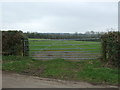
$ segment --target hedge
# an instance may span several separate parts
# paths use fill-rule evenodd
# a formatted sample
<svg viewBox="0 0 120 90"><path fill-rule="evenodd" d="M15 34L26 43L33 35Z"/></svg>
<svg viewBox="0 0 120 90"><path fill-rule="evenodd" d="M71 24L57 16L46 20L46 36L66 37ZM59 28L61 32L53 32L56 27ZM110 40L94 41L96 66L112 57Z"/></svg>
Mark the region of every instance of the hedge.
<svg viewBox="0 0 120 90"><path fill-rule="evenodd" d="M116 67L120 67L120 32L107 32L109 33L104 33L106 34L102 35L101 39L102 47L102 61L108 64L108 65L112 65Z"/></svg>
<svg viewBox="0 0 120 90"><path fill-rule="evenodd" d="M28 40L27 37L25 37L22 31L2 31L2 54L5 55L18 55L23 56L28 55L28 49L27 50L27 52L24 48L25 45L23 45L27 43L24 43L24 40ZM28 48L29 48L30 47L26 47Z"/></svg>

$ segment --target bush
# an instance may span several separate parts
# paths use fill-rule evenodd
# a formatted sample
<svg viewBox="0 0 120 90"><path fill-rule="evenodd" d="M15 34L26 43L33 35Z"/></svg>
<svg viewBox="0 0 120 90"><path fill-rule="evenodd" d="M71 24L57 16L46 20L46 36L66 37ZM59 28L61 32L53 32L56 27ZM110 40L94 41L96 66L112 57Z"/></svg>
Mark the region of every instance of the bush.
<svg viewBox="0 0 120 90"><path fill-rule="evenodd" d="M106 34L102 35L101 39L102 45L102 61L110 65L115 65L113 66L119 67L120 65L120 57L119 59L120 53L120 32L107 32L109 33L104 33Z"/></svg>
<svg viewBox="0 0 120 90"><path fill-rule="evenodd" d="M25 44L24 46L24 40L27 39L24 35L22 31L2 31L2 54L5 55L18 55L23 56L25 52L24 53L24 48Z"/></svg>

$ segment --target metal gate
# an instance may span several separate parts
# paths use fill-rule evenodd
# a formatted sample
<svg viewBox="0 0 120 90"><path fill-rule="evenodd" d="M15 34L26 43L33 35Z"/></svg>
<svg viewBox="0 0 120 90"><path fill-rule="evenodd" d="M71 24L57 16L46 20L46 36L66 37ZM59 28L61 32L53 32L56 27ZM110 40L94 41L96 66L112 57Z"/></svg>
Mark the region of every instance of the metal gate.
<svg viewBox="0 0 120 90"><path fill-rule="evenodd" d="M38 60L51 60L56 58L60 58L68 60L81 60L96 59L100 57L100 42L86 41L82 41L74 39L30 39L29 42L29 54L33 59Z"/></svg>

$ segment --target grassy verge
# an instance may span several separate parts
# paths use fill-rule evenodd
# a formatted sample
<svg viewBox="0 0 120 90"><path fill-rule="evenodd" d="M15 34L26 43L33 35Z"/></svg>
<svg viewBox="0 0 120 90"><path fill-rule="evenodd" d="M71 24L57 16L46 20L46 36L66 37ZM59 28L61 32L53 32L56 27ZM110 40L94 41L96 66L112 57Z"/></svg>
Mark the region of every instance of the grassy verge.
<svg viewBox="0 0 120 90"><path fill-rule="evenodd" d="M76 62L68 61L61 59L56 59L48 61L41 61L33 60L29 57L11 56L3 56L3 67L2 65L3 71L10 71L25 74L29 75L33 75L43 77L59 79L69 80L84 81L90 82L93 83L97 83L110 84L117 85L118 83L118 69L113 69L105 67L104 68L100 62L101 61L95 60L87 60Z"/></svg>

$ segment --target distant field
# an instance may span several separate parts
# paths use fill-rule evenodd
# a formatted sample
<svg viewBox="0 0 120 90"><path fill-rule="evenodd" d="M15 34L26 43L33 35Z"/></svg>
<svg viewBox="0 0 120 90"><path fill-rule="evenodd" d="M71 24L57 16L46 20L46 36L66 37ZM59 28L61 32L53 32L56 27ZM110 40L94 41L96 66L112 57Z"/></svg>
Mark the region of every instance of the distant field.
<svg viewBox="0 0 120 90"><path fill-rule="evenodd" d="M61 49L59 48L64 48L64 52L66 50L70 50L67 48L69 48L73 49L69 51L74 51L78 50L76 51L86 50L95 51L99 52L101 47L100 42L96 42L86 41L78 41L68 40L70 41L66 40L63 41L59 40L51 40L47 39L49 40L45 39L29 39L30 41L30 50L39 49L44 49L42 50L47 49L53 49L54 50L56 48ZM37 40L42 40L40 41L35 41ZM83 49L78 49L78 48L82 48Z"/></svg>
<svg viewBox="0 0 120 90"><path fill-rule="evenodd" d="M99 55L101 50L101 46L100 42L85 41L81 41L69 40L54 40L50 39L52 40L48 39L29 39L30 51L30 52L35 51L35 52L40 51L50 51L48 52L53 51L67 51L76 52L74 51L82 52L82 54L85 54L86 52L91 53L97 53L95 54Z"/></svg>
<svg viewBox="0 0 120 90"><path fill-rule="evenodd" d="M30 40L50 40L48 39L43 39L31 38L27 39Z"/></svg>

